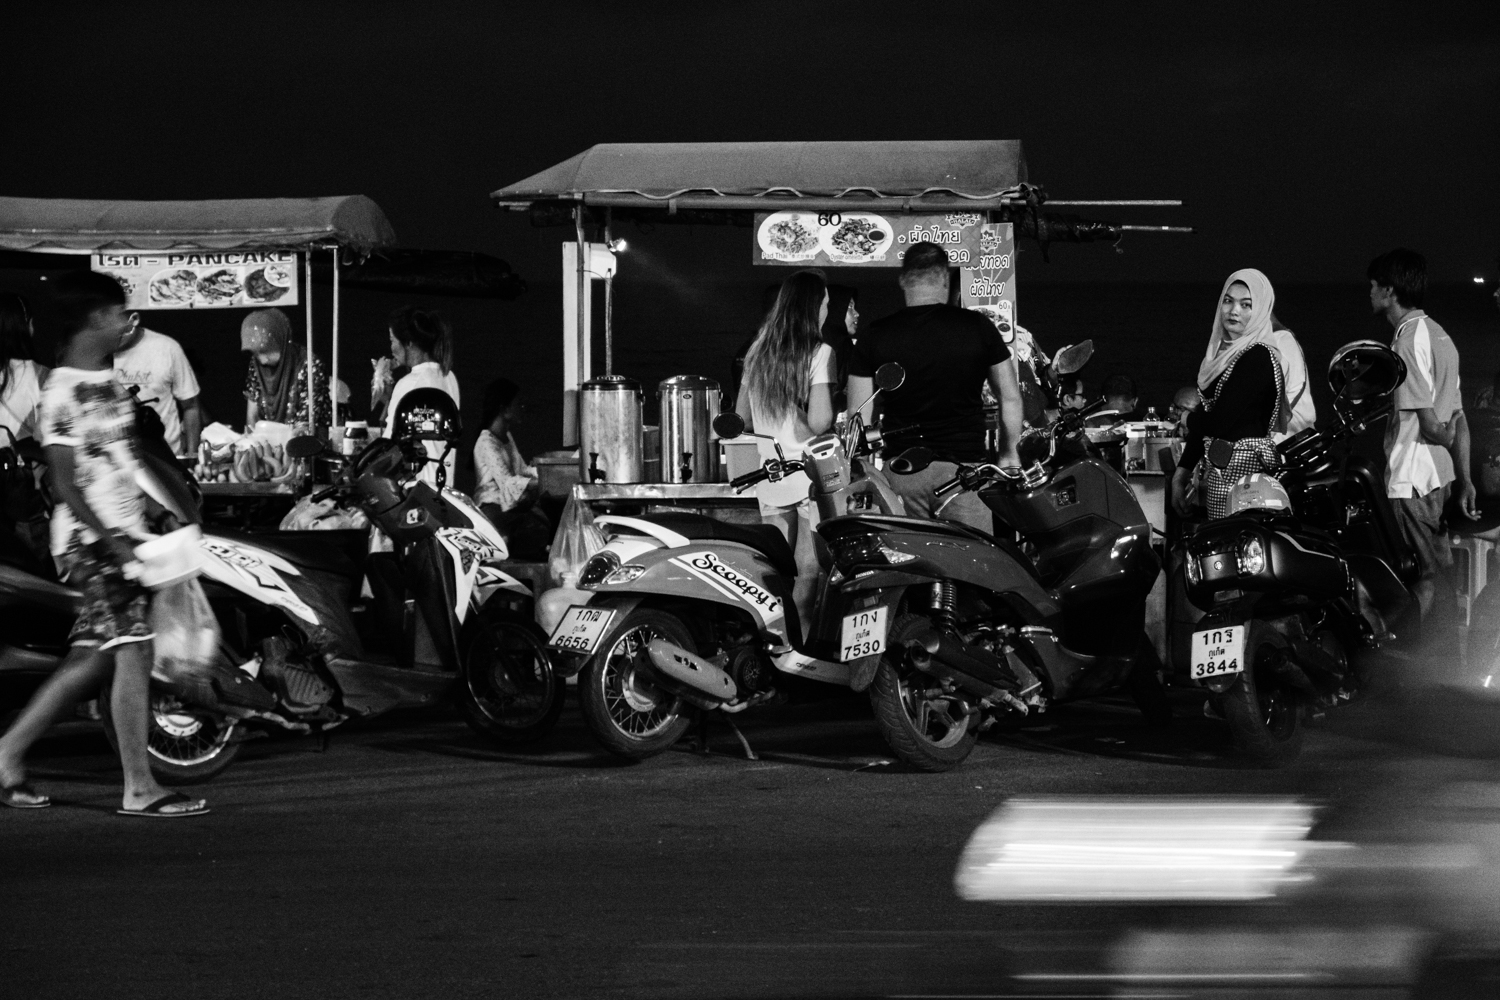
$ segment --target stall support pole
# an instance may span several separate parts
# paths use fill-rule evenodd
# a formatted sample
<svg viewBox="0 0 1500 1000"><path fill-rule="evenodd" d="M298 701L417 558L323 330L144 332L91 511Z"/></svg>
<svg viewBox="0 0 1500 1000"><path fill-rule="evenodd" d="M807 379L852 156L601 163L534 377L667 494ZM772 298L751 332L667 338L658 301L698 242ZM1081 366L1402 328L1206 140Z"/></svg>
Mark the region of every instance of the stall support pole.
<svg viewBox="0 0 1500 1000"><path fill-rule="evenodd" d="M575 405L579 403L579 392L583 383L590 378L588 359L591 347L589 340L589 325L585 318L589 313L591 304L590 285L587 272L587 261L588 247L585 240L584 221L584 207L580 203L575 210L575 227L577 243L576 260L576 287L578 382L573 388ZM575 416L575 426L579 427L581 440L581 413Z"/></svg>
<svg viewBox="0 0 1500 1000"><path fill-rule="evenodd" d="M312 256L313 251L310 247L304 254L304 288L306 324L307 355L306 368L306 397L308 402L309 432L316 435L314 402L315 398L315 386L313 362L313 350L314 344L313 331Z"/></svg>
<svg viewBox="0 0 1500 1000"><path fill-rule="evenodd" d="M332 327L331 366L329 382L330 404L330 428L338 425L338 393L340 362L340 248L336 245L332 249Z"/></svg>
<svg viewBox="0 0 1500 1000"><path fill-rule="evenodd" d="M606 273L604 293L605 297L604 334L605 366L604 375L609 376L614 375L613 356L613 337L612 324L613 306L612 285L614 273L613 267ZM612 209L607 208L604 235L604 243L606 247L612 247Z"/></svg>

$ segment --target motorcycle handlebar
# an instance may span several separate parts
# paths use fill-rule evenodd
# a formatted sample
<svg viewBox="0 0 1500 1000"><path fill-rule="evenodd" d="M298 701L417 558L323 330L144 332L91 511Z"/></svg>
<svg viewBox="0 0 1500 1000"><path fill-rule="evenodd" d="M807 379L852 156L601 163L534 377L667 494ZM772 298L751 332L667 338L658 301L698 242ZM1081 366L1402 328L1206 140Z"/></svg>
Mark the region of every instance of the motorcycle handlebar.
<svg viewBox="0 0 1500 1000"><path fill-rule="evenodd" d="M944 496L961 488L963 484L961 477L955 477L938 485L934 490L934 496Z"/></svg>
<svg viewBox="0 0 1500 1000"><path fill-rule="evenodd" d="M730 486L738 493L750 487L770 478L767 470L761 468L732 479Z"/></svg>

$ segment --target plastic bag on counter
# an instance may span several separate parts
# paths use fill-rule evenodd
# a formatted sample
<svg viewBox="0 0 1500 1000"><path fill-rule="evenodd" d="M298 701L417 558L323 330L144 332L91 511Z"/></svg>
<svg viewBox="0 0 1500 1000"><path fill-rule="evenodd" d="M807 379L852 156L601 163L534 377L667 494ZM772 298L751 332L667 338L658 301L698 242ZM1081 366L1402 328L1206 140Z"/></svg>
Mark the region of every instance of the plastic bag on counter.
<svg viewBox="0 0 1500 1000"><path fill-rule="evenodd" d="M196 577L155 591L149 610L149 623L155 634L153 645L155 660L154 672L164 680L179 681L187 677L211 677L221 637L220 629L201 584Z"/></svg>
<svg viewBox="0 0 1500 1000"><path fill-rule="evenodd" d="M549 587L564 586L575 582L584 561L604 547L606 540L600 528L594 524L593 511L575 496L570 495L563 509L549 554L548 567Z"/></svg>
<svg viewBox="0 0 1500 1000"><path fill-rule="evenodd" d="M339 507L333 499L325 499L314 503L309 496L300 498L278 526L283 531L334 530L363 529L368 527L369 521L364 511L358 508Z"/></svg>

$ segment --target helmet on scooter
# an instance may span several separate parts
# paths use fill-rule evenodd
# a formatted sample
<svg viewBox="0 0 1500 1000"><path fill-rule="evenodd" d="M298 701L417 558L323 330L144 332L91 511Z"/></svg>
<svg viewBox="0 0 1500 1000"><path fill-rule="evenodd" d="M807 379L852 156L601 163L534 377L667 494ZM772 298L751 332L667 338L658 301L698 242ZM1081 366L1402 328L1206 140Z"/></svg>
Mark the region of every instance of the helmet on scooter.
<svg viewBox="0 0 1500 1000"><path fill-rule="evenodd" d="M461 422L457 406L452 397L440 388L428 387L410 391L403 396L394 416L394 439L404 444L416 441L434 441L455 444L461 435Z"/></svg>
<svg viewBox="0 0 1500 1000"><path fill-rule="evenodd" d="M1328 368L1329 385L1337 398L1353 403L1389 396L1404 382L1407 374L1405 362L1388 346L1373 340L1360 340L1345 345L1335 352Z"/></svg>
<svg viewBox="0 0 1500 1000"><path fill-rule="evenodd" d="M1288 493L1279 481L1273 477L1262 473L1255 473L1240 478L1231 489L1227 501L1227 512L1230 516L1252 510L1291 512L1291 503Z"/></svg>

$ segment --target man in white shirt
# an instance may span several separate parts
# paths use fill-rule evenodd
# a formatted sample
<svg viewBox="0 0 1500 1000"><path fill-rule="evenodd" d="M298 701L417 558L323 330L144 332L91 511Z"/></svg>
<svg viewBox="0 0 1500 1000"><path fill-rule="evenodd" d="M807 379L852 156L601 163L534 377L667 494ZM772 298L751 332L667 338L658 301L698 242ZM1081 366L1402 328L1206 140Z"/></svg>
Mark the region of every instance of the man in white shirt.
<svg viewBox="0 0 1500 1000"><path fill-rule="evenodd" d="M193 456L197 453L202 422L199 400L200 388L194 372L177 340L140 326L138 314L132 313L133 330L120 350L115 353L113 362L116 378L128 388L137 387L139 401L149 404L162 420L165 440L175 455Z"/></svg>
<svg viewBox="0 0 1500 1000"><path fill-rule="evenodd" d="M1456 492L1459 512L1471 519L1477 518L1476 492L1470 476L1468 427L1461 403L1458 352L1444 330L1421 310L1426 284L1425 258L1403 247L1377 257L1368 267L1371 307L1396 329L1391 347L1407 366L1407 378L1393 396L1395 412L1388 423L1384 444L1387 456L1386 488L1402 533L1416 552L1421 575L1415 589L1424 619L1432 608L1438 572L1449 568L1453 562L1442 520L1449 497Z"/></svg>

